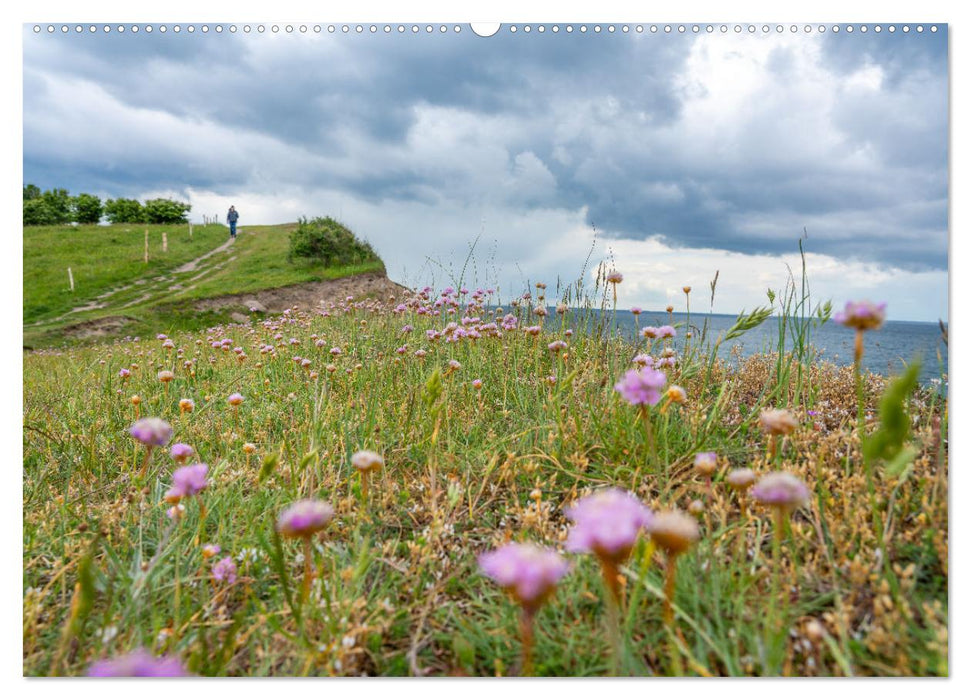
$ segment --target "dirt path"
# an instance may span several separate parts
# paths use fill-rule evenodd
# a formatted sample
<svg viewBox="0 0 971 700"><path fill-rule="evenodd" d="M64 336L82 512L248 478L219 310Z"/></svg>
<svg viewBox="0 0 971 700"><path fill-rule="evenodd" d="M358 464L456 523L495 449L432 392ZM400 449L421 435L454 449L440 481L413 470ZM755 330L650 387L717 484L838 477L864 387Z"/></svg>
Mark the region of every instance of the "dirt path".
<svg viewBox="0 0 971 700"><path fill-rule="evenodd" d="M109 304L106 299L116 294L130 289L134 286L143 286L142 295L119 305L118 309L124 309L150 300L158 295L173 291L172 285L179 286L176 276L198 271L188 282L196 282L211 272L222 267L224 262L200 270L199 266L211 257L228 250L237 239L228 238L224 243L196 258L163 275L150 279L140 279L98 295L95 300L73 308L60 316L50 319L45 319L28 324L29 327L58 323L75 314L106 308ZM243 230L238 229L237 236Z"/></svg>
<svg viewBox="0 0 971 700"><path fill-rule="evenodd" d="M235 243L235 238L229 237L224 243L205 254L175 269L172 273L177 274L195 271L198 265L203 261L214 255L226 250ZM237 235L243 231L237 230Z"/></svg>

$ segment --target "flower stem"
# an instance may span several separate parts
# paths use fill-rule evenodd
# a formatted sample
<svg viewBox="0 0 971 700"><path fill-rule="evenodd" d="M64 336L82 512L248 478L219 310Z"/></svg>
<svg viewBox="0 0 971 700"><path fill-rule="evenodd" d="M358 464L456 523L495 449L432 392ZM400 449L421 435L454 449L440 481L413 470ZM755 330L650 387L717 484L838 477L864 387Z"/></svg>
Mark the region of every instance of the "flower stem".
<svg viewBox="0 0 971 700"><path fill-rule="evenodd" d="M154 446L150 444L147 447L145 455L139 475L139 479L144 479L147 474L148 467L150 459Z"/></svg>
<svg viewBox="0 0 971 700"><path fill-rule="evenodd" d="M309 597L312 580L312 569L311 564L312 552L310 538L304 536L303 541L304 567L304 573L301 597L301 603L305 603Z"/></svg>
<svg viewBox="0 0 971 700"><path fill-rule="evenodd" d="M614 561L606 559L601 559L603 577L609 594L607 598L607 624L612 653L611 660L610 675L617 676L621 673L623 653L623 640L620 626L622 599L622 593L618 567Z"/></svg>
<svg viewBox="0 0 971 700"><path fill-rule="evenodd" d="M773 555L772 588L769 603L769 614L766 619L767 624L766 645L767 667L769 674L774 675L779 673L776 655L780 651L777 647L785 644L784 625L788 605L787 595L783 595L781 583L782 556L781 549L785 520L787 514L784 508L778 506L774 511L773 543L772 547ZM782 609L778 608L781 602Z"/></svg>
<svg viewBox="0 0 971 700"><path fill-rule="evenodd" d="M523 607L520 617L520 633L522 645L522 661L521 676L533 676L533 664L534 632L534 613Z"/></svg>

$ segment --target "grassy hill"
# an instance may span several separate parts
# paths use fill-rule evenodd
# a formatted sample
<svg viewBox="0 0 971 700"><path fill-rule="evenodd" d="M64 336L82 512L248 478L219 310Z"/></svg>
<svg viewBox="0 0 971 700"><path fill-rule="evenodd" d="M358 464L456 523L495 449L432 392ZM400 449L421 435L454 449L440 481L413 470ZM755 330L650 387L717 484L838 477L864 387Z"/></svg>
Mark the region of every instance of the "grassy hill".
<svg viewBox="0 0 971 700"><path fill-rule="evenodd" d="M358 265L326 268L314 263L292 263L287 261L289 234L297 224L241 227L236 241L220 250L228 240L228 229L222 225L193 226L191 237L188 225L133 225L25 227L24 232L24 346L43 347L78 340L70 329L118 318L115 334L138 335L160 328L168 332L202 327L229 320L229 312L209 311L200 314L192 302L199 299L345 277L368 272L382 272L384 268L380 260ZM149 232L149 262L144 262L145 230ZM74 275L75 289L69 290L68 266ZM162 232L167 234L167 252L162 251Z"/></svg>

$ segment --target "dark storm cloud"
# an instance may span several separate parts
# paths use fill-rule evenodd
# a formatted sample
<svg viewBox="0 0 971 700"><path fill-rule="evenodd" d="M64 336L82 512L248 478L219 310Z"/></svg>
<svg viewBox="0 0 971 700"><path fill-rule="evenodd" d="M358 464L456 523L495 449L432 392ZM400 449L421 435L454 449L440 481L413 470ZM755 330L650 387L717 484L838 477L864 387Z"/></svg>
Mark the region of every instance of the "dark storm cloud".
<svg viewBox="0 0 971 700"><path fill-rule="evenodd" d="M881 65L886 73L888 85L892 87L917 72L925 71L932 74L947 75L948 25L939 25L938 31L932 32L927 29L919 34L913 28L906 36L902 31L902 25L896 25L897 29L893 34L885 29L878 33L869 28L866 33L826 32L823 36L823 56L826 64L844 73L849 73L871 63Z"/></svg>
<svg viewBox="0 0 971 700"><path fill-rule="evenodd" d="M751 87L752 66L761 46L738 44L738 50L715 61L718 43L688 36L508 34L483 39L468 32L430 36L364 35L276 36L144 34L24 36L24 173L26 182L127 195L148 190L333 189L368 202L469 203L575 211L586 206L587 219L608 235L635 238L661 237L668 245L757 253L788 253L805 226L817 252L916 269L946 267L947 127L946 31L918 36L859 34L779 41L762 57L766 83ZM736 83L753 99L722 106L719 88ZM737 60L739 71L707 74L727 60Z"/></svg>

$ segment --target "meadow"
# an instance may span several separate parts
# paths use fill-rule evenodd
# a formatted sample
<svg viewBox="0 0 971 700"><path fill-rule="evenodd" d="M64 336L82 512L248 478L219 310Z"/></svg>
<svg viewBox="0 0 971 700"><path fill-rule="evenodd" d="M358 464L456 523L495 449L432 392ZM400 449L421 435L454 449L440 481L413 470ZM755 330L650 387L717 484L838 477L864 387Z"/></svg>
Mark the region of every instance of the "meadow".
<svg viewBox="0 0 971 700"><path fill-rule="evenodd" d="M28 226L24 228L24 346L34 348L91 341L72 332L72 327L95 325L107 319L124 319L124 325L104 334L109 337L136 336L160 331L196 330L231 321L230 311L199 311L194 302L203 299L350 276L366 272L384 271L381 261L330 267L286 260L290 234L297 224L240 227L240 235L231 246L219 249L228 239L228 228L218 224L190 225L116 224L107 226L95 225ZM145 235L148 231L149 261L145 263ZM76 287L71 291L68 266ZM162 233L167 234L164 249Z"/></svg>
<svg viewBox="0 0 971 700"><path fill-rule="evenodd" d="M254 313L250 321L94 345L24 354L23 667L25 675L117 674L140 648L143 667L203 675L505 676L509 675L898 676L948 675L948 419L946 385L919 387L912 374L895 380L816 360L811 334L829 315L828 305L809 309L787 291L774 300L778 322L759 311L741 315L730 331L714 336L680 324L650 330L632 342L611 333L611 310L623 303L623 280L603 274L592 289L535 289L508 301L487 289L425 289L400 298L350 299L323 310L295 308L276 318ZM724 359L716 351L766 321L782 323L778 352ZM859 336L861 353L880 329L851 324L845 333ZM532 543L547 549L509 548L510 543Z"/></svg>

